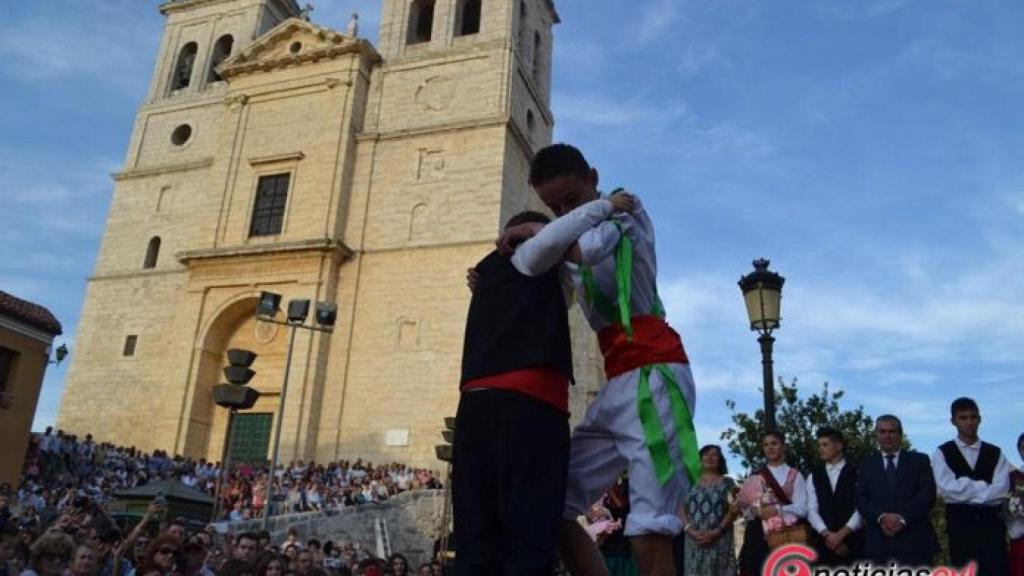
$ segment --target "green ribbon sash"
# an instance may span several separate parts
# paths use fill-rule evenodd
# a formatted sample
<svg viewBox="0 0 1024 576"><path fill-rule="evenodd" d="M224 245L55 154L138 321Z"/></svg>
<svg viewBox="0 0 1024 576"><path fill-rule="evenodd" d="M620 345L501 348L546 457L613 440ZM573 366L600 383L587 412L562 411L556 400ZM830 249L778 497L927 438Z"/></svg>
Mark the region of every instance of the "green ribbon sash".
<svg viewBox="0 0 1024 576"><path fill-rule="evenodd" d="M637 395L638 413L646 445L650 453L659 483L663 485L669 480L675 471L661 419L656 410L650 386L650 374L656 370L668 392L677 445L684 468L691 485L695 484L701 471L696 434L692 414L675 376L665 363L644 365L640 370ZM633 243L626 233L619 218L613 216L612 221L620 231L619 240L615 252L615 275L618 301L614 303L597 287L592 268L583 264L580 269L585 301L608 321L621 325L629 340L633 339L631 300L633 257ZM663 319L666 313L660 298L656 293L652 314Z"/></svg>

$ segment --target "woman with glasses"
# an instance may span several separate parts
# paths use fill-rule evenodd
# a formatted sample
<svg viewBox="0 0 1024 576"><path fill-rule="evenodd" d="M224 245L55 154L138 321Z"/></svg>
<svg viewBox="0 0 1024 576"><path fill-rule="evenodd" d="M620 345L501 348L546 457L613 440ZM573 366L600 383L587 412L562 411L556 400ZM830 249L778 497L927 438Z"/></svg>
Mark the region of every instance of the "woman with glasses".
<svg viewBox="0 0 1024 576"><path fill-rule="evenodd" d="M151 541L148 536L140 536L135 541L129 559L134 567L138 568L141 564L145 557L147 549Z"/></svg>
<svg viewBox="0 0 1024 576"><path fill-rule="evenodd" d="M144 558L136 572L136 576L167 576L175 571L178 556L181 550L180 540L174 536L164 535L152 540L146 551Z"/></svg>
<svg viewBox="0 0 1024 576"><path fill-rule="evenodd" d="M32 546L30 553L29 568L23 572L21 576L62 576L74 550L74 542L71 537L62 532L47 532L36 540Z"/></svg>

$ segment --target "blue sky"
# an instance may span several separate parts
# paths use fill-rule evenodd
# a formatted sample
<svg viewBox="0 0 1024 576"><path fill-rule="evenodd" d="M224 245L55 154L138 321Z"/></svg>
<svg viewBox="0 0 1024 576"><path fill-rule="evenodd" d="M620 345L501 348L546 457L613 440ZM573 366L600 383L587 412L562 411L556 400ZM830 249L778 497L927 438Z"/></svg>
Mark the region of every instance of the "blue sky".
<svg viewBox="0 0 1024 576"><path fill-rule="evenodd" d="M827 382L848 392L843 404L900 415L914 444L929 451L952 434L947 404L961 393L977 398L984 416L981 435L1009 449L1024 428L1024 110L1024 37L1019 34L1024 5L1017 2L892 0L809 1L558 0L553 98L557 139L577 143L599 169L606 187L624 186L642 196L658 227L660 282L671 320L685 340L698 384L697 422L701 441L714 441L730 419L724 401L733 397L745 411L760 406L760 364L755 335L748 331L737 279L762 255L786 278L783 324L776 343L776 374L799 380L806 391ZM5 177L0 225L0 289L46 305L58 315L72 339L104 223L112 186L109 176L122 162L134 114L146 91L163 24L153 0L0 2L5 31L0 39L0 171ZM362 14L362 33L375 40L380 8L375 0L316 0L313 20L342 30L353 8ZM55 420L66 366L49 370L34 426L41 427Z"/></svg>

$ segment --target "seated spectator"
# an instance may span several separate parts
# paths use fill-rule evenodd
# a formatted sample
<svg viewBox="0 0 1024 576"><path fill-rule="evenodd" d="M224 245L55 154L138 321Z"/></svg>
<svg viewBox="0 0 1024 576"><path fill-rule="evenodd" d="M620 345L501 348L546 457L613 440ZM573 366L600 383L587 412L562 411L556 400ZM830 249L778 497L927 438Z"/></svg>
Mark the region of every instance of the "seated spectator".
<svg viewBox="0 0 1024 576"><path fill-rule="evenodd" d="M63 532L51 531L41 536L32 544L29 562L29 569L23 572L21 576L62 576L70 560L75 547L72 538Z"/></svg>
<svg viewBox="0 0 1024 576"><path fill-rule="evenodd" d="M299 540L298 533L294 528L290 528L287 533L286 539L282 545L283 549L287 548L290 545L295 545L298 549L302 549L302 544Z"/></svg>
<svg viewBox="0 0 1024 576"><path fill-rule="evenodd" d="M252 533L246 532L237 536L233 549L233 559L241 561L251 565L257 555L258 539L256 535Z"/></svg>
<svg viewBox="0 0 1024 576"><path fill-rule="evenodd" d="M284 576L288 564L288 560L280 555L267 552L261 555L257 561L255 567L255 576Z"/></svg>
<svg viewBox="0 0 1024 576"><path fill-rule="evenodd" d="M187 536L187 521L182 518L176 518L169 522L165 528L164 533L172 536L178 538L179 542L184 543Z"/></svg>
<svg viewBox="0 0 1024 576"><path fill-rule="evenodd" d="M133 566L137 568L142 563L151 540L148 536L141 536L135 539L129 559Z"/></svg>
<svg viewBox="0 0 1024 576"><path fill-rule="evenodd" d="M387 564L389 565L395 576L409 576L409 565L408 561L404 555L398 553L394 553L388 559Z"/></svg>
<svg viewBox="0 0 1024 576"><path fill-rule="evenodd" d="M168 576L172 574L182 549L181 540L175 536L164 534L151 542L139 567L136 571L136 576Z"/></svg>
<svg viewBox="0 0 1024 576"><path fill-rule="evenodd" d="M15 569L15 561L19 541L17 532L9 528L5 523L0 525L0 576L18 576L21 571Z"/></svg>
<svg viewBox="0 0 1024 576"><path fill-rule="evenodd" d="M237 559L231 559L223 564L216 573L216 576L254 576L254 569L246 562L241 561Z"/></svg>
<svg viewBox="0 0 1024 576"><path fill-rule="evenodd" d="M296 557L292 565L292 571L298 576L311 576L314 569L314 558L312 553L308 548L297 552Z"/></svg>
<svg viewBox="0 0 1024 576"><path fill-rule="evenodd" d="M95 576L98 571L96 552L87 544L79 544L72 557L68 570L68 576Z"/></svg>
<svg viewBox="0 0 1024 576"><path fill-rule="evenodd" d="M224 562L224 553L222 549L218 547L211 547L207 552L203 566L200 571L200 576L213 576Z"/></svg>
<svg viewBox="0 0 1024 576"><path fill-rule="evenodd" d="M288 568L293 571L294 568L294 564L298 555L299 550L299 546L294 543L289 544L285 544L283 547L283 553L289 563Z"/></svg>

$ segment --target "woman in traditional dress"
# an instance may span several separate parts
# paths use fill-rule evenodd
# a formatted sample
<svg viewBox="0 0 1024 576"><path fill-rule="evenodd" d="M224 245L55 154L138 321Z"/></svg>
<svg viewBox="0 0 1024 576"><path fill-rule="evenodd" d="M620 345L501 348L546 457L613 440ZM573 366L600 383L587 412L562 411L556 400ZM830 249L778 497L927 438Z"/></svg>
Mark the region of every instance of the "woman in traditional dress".
<svg viewBox="0 0 1024 576"><path fill-rule="evenodd" d="M756 576L762 574L762 566L771 551L765 533L797 524L807 516L807 496L804 475L786 463L785 438L781 432L769 431L762 436L761 447L767 464L748 478L744 483L737 498L738 505L746 520L745 536L739 559L739 576Z"/></svg>
<svg viewBox="0 0 1024 576"><path fill-rule="evenodd" d="M1013 508L1008 530L1010 538L1009 563L1009 576L1024 576L1024 473L1020 470L1011 470L1011 502ZM1018 439L1017 446L1020 456L1024 461L1024 434L1021 434Z"/></svg>
<svg viewBox="0 0 1024 576"><path fill-rule="evenodd" d="M699 452L703 472L697 484L690 489L683 515L685 526L685 573L689 576L715 576L736 574L736 561L732 526L735 515L730 504L730 495L735 485L731 479L725 476L728 467L718 445L705 445Z"/></svg>

